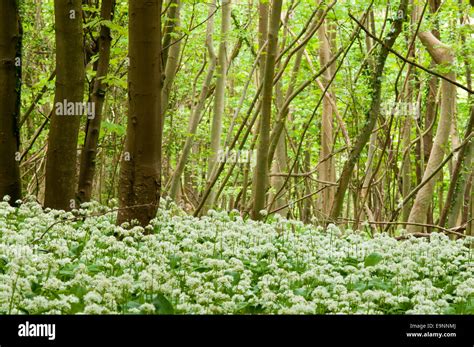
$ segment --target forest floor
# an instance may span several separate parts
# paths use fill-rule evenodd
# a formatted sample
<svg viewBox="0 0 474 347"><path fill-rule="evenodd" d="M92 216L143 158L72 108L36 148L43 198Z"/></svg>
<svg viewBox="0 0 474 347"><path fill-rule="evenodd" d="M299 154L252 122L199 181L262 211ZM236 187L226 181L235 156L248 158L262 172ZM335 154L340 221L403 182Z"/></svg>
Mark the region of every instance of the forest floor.
<svg viewBox="0 0 474 347"><path fill-rule="evenodd" d="M159 210L158 215L146 229L147 233L141 227L123 228L115 225L116 213L96 203L85 204L80 210L69 212L44 209L33 200L12 208L7 202L0 202L0 314L116 314L168 314L172 313L215 314L263 313L296 314L474 314L474 282L472 238L453 240L442 234L434 233L428 238L409 237L400 241L385 234L377 234L373 237L366 233L340 229L332 224L325 229L276 216L264 222L245 220L235 211L229 213L212 211L205 217L193 218L171 204Z"/></svg>

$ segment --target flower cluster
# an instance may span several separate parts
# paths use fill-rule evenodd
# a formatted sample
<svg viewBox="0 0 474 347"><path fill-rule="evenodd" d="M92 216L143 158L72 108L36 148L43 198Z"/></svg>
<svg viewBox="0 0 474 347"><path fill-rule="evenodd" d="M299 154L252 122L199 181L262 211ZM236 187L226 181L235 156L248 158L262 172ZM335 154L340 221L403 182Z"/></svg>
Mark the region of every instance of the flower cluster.
<svg viewBox="0 0 474 347"><path fill-rule="evenodd" d="M122 314L131 313L154 314L244 314L255 313L288 314L411 314L474 313L474 283L472 261L471 238L451 240L445 235L433 233L430 238L409 238L400 242L385 234L377 234L372 238L362 233L340 229L332 224L326 229L275 216L265 223L245 220L235 210L229 213L212 211L205 217L195 218L186 215L167 201L146 232L140 226L124 228L115 225L115 214L94 203L83 205L79 210L68 212L44 209L34 201L27 201L14 208L5 201L0 203L0 314Z"/></svg>

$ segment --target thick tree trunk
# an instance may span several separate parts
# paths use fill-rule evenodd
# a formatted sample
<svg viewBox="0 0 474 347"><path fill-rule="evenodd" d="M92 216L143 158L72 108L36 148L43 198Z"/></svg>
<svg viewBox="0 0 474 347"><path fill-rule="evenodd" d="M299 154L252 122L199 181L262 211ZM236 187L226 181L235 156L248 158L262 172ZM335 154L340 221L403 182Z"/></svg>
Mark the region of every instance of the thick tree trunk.
<svg viewBox="0 0 474 347"><path fill-rule="evenodd" d="M440 164L443 160L449 138L451 126L451 118L453 115L456 97L456 86L442 79L441 86L442 95L440 117L432 149L426 167L423 177L423 181L429 177ZM418 191L412 207L408 221L410 223L424 223L429 206L432 200L435 185L437 177L433 177ZM421 42L427 49L433 59L437 63L447 67L453 64L454 58L452 49L448 46L442 43L430 32L423 32L418 34ZM414 225L408 225L407 230L412 233L420 232L422 227ZM456 80L455 72L448 72L443 75L452 80Z"/></svg>
<svg viewBox="0 0 474 347"><path fill-rule="evenodd" d="M98 41L99 55L91 99L95 110L95 114L92 119L88 119L86 126L86 135L84 145L82 149L81 156L78 186L77 198L79 202L85 202L91 199L94 177L96 169L96 160L98 149L98 142L102 118L106 89L106 85L102 80L107 76L109 68L111 40L110 29L107 25L101 25L100 35ZM113 16L115 5L115 0L103 0L101 6L101 20L110 21Z"/></svg>
<svg viewBox="0 0 474 347"><path fill-rule="evenodd" d="M161 54L161 18L162 0L129 0L129 54L130 60L128 80L129 110L125 151L121 162L119 195L120 209L118 215L117 224L136 219L142 226L146 226L151 219L155 217L159 202L161 183L161 147L162 139L161 98L162 80L161 71L162 67Z"/></svg>
<svg viewBox="0 0 474 347"><path fill-rule="evenodd" d="M17 154L19 147L19 129L18 125L20 113L21 81L21 27L18 9L18 1L14 0L2 0L0 3L0 56L0 201L5 195L9 195L13 203L21 197L21 188L19 166L19 158Z"/></svg>
<svg viewBox="0 0 474 347"><path fill-rule="evenodd" d="M268 151L270 143L270 125L272 106L273 81L276 56L278 49L278 35L282 5L282 0L273 0L272 5L272 9L268 33L268 46L265 64L265 69L263 82L262 99L262 108L260 120L260 126L259 141L257 151L257 161L255 177L255 189L253 197L253 203L252 218L257 220L262 218L260 211L265 208L267 184L268 182Z"/></svg>
<svg viewBox="0 0 474 347"><path fill-rule="evenodd" d="M52 114L49 134L46 167L45 198L44 202L45 206L58 209L68 210L75 207L74 201L76 186L77 142L81 115L76 110L65 115L65 109L61 110L60 104L75 105L82 104L84 93L85 63L83 40L82 17L82 0L55 0L54 4L55 12L56 44L56 84L53 115Z"/></svg>

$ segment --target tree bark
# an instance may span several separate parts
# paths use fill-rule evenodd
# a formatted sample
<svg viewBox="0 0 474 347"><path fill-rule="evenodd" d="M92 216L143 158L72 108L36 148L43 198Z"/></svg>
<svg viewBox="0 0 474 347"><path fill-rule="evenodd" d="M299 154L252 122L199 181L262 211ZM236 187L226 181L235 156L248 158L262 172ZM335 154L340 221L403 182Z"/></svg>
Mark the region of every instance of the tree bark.
<svg viewBox="0 0 474 347"><path fill-rule="evenodd" d="M408 15L406 13L408 5L408 0L402 0L397 11L397 16L392 23L392 27L384 40L383 44L378 54L374 71L371 77L371 102L364 125L359 134L350 152L348 160L345 163L339 179L339 184L335 195L334 202L331 209L330 218L334 220L338 218L341 214L345 195L355 166L365 146L369 140L372 132L376 124L380 110L382 82L382 77L386 61L389 51L402 30L402 25Z"/></svg>
<svg viewBox="0 0 474 347"><path fill-rule="evenodd" d="M217 65L217 76L215 94L213 113L211 132L210 154L208 162L207 177L208 181L212 179L214 170L218 157L219 152L221 148L222 124L222 118L224 113L225 103L225 96L226 78L228 67L228 40L231 18L231 0L222 0L221 37L219 47ZM215 193L212 189L207 200L207 206L211 207L214 203Z"/></svg>
<svg viewBox="0 0 474 347"><path fill-rule="evenodd" d="M162 0L129 0L129 52L130 62L128 76L128 82L129 108L125 152L121 163L119 197L120 208L117 221L117 225L136 219L142 226L146 226L156 215L160 197L161 179L161 154L162 132L161 109L162 70L161 51L161 18Z"/></svg>
<svg viewBox="0 0 474 347"><path fill-rule="evenodd" d="M472 164L474 153L474 141L472 138L469 143L462 147L459 152L457 161L456 161L447 194L445 206L441 214L439 225L451 228L455 226L463 204L468 181L472 173ZM472 133L474 126L474 106L471 106L470 117L464 134L465 138Z"/></svg>
<svg viewBox="0 0 474 347"><path fill-rule="evenodd" d="M454 110L456 95L456 87L452 84L443 79L441 82L441 89L442 95L440 117L432 149L423 176L423 180L430 176L443 160L445 153L451 127L451 120ZM452 49L438 40L431 32L423 32L418 34L420 40L436 63L446 66L452 65L454 61L454 57ZM432 199L436 181L436 177L434 177L418 191L408 220L409 223L424 223L428 209ZM413 233L420 232L422 227L415 225L407 225L407 231ZM452 80L456 80L456 76L454 72L448 72L443 75Z"/></svg>
<svg viewBox="0 0 474 347"><path fill-rule="evenodd" d="M319 156L320 160L325 159L319 165L318 175L320 180L327 182L333 182L335 179L335 169L333 160L331 156L333 144L333 111L330 98L336 99L331 94L329 88L328 92L329 98L324 97L322 107L321 132L321 148ZM330 41L327 30L327 21L325 18L325 23L322 24L318 30L318 36L320 44L319 49L320 66L324 66L331 60L331 50ZM330 213L330 209L333 204L335 192L334 187L326 187L318 198L319 200L319 208L325 217ZM334 62L331 67L325 71L322 76L322 83L325 89L331 78L331 73L334 72Z"/></svg>
<svg viewBox="0 0 474 347"><path fill-rule="evenodd" d="M64 115L58 106L64 103L72 104L82 103L84 90L85 66L85 61L83 41L82 16L82 2L78 0L55 0L54 4L55 14L56 42L56 83L53 113L51 119L48 141L45 184L45 196L44 205L51 208L67 210L75 207L74 201L76 186L77 143L81 115L74 111L72 115Z"/></svg>
<svg viewBox="0 0 474 347"><path fill-rule="evenodd" d="M22 32L18 9L18 1L14 0L2 0L0 3L0 18L2 18L0 24L0 201L6 195L10 196L13 202L21 198L21 186L19 166L19 162L17 154L20 141L18 124L20 116L21 80L21 52Z"/></svg>
<svg viewBox="0 0 474 347"><path fill-rule="evenodd" d="M255 177L255 189L253 199L252 219L258 220L262 218L260 211L264 209L265 205L265 201L268 179L268 150L270 143L270 124L272 108L272 103L273 81L275 66L276 55L278 50L278 35L282 5L282 0L273 0L272 5L272 9L268 33L268 46L265 64L265 69L263 83L262 108L260 122L260 126L259 141L257 151L257 161Z"/></svg>
<svg viewBox="0 0 474 347"><path fill-rule="evenodd" d="M259 0L259 5L258 12L259 16L258 21L258 37L259 49L263 49L262 48L267 40L268 36L269 14L269 6L270 0ZM262 52L259 58L259 82L263 80L265 69L265 65L266 53L268 49L268 45Z"/></svg>
<svg viewBox="0 0 474 347"><path fill-rule="evenodd" d="M215 11L215 0L214 0L209 4L208 13L209 19L207 23L206 40L206 46L208 51L209 59L207 73L203 83L197 104L193 108L189 121L187 135L183 149L174 172L170 180L169 187L169 195L172 199L176 199L180 184L180 180L186 163L190 154L194 139L201 116L209 91L216 65L216 56L214 52L212 36L214 28L214 18L213 14Z"/></svg>
<svg viewBox="0 0 474 347"><path fill-rule="evenodd" d="M181 39L172 40L171 33L176 33L177 29L180 25L181 0L173 0L174 10L170 14L173 25L170 25L167 34L170 37L168 45L172 45L167 50L167 54L162 56L165 65L164 72L165 77L162 92L162 104L161 111L163 124L164 123L166 114L169 104L169 98L178 66L181 47ZM165 48L168 40L164 40L163 45Z"/></svg>
<svg viewBox="0 0 474 347"><path fill-rule="evenodd" d="M173 46L177 43L175 42L172 43L173 39L173 35L176 31L176 29L180 24L179 19L181 7L181 0L170 0L169 7L167 15L167 19L163 25L162 52L162 61L163 65L162 70L165 71L169 60L169 53Z"/></svg>
<svg viewBox="0 0 474 347"><path fill-rule="evenodd" d="M101 25L100 34L98 41L99 55L92 93L91 101L95 106L95 114L93 118L87 120L86 127L86 135L84 145L82 149L81 156L78 186L77 198L79 202L83 202L90 201L92 193L93 184L96 167L96 160L98 149L98 143L102 118L106 89L106 84L103 80L107 76L109 68L111 40L110 29L107 25ZM110 21L113 17L115 5L115 0L103 0L101 6L101 20L106 21Z"/></svg>

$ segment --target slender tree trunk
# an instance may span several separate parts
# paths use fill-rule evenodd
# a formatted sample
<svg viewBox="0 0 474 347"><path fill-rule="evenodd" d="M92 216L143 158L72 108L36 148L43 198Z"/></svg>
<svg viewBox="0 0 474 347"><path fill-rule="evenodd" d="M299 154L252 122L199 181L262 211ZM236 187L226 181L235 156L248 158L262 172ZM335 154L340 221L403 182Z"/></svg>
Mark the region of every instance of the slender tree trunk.
<svg viewBox="0 0 474 347"><path fill-rule="evenodd" d="M372 132L376 124L380 110L382 82L381 80L389 50L393 45L396 39L399 35L402 29L402 25L407 16L406 12L407 10L408 0L401 0L397 13L400 14L392 23L392 27L386 37L378 55L374 71L371 77L371 102L364 125L359 134L350 152L348 160L345 163L339 179L339 183L330 215L331 219L335 220L341 215L345 195L354 169L365 146L369 140Z"/></svg>
<svg viewBox="0 0 474 347"><path fill-rule="evenodd" d="M269 6L270 0L259 0L259 6L258 11L259 15L258 28L258 37L259 49L263 49L262 48L267 40L268 36L269 12ZM265 69L266 52L268 49L268 45L262 52L259 59L259 81L263 81Z"/></svg>
<svg viewBox="0 0 474 347"><path fill-rule="evenodd" d="M281 133L278 139L275 150L275 160L268 159L272 162L271 167L271 172L274 174L285 172L287 172L288 168L287 161L288 163L286 143L286 137L284 133ZM284 101L282 89L282 82L280 79L275 86L275 99L278 113L282 112ZM269 197L269 199L273 199L273 192L278 192L282 187L284 183L284 177L275 175L271 177L270 182L273 191ZM287 203L285 195L282 194L276 198L274 205L274 209L278 209L282 207ZM287 208L283 208L276 213L286 217L288 210ZM289 89L292 89L293 79L290 82Z"/></svg>
<svg viewBox="0 0 474 347"><path fill-rule="evenodd" d="M230 28L231 16L231 0L222 0L221 36L218 54L217 67L216 71L217 75L215 94L213 113L211 132L210 156L209 157L207 173L207 180L209 181L213 178L213 173L218 157L219 152L221 149L222 125L222 119L225 107L225 98L226 78L228 67L228 37ZM215 193L212 189L209 196L207 199L207 206L211 207L214 203Z"/></svg>
<svg viewBox="0 0 474 347"><path fill-rule="evenodd" d="M21 197L21 183L20 178L18 150L20 141L18 124L20 116L21 80L21 47L22 35L21 24L18 9L18 1L14 0L1 0L0 5L0 118L0 201L6 195L10 196L13 203Z"/></svg>
<svg viewBox="0 0 474 347"><path fill-rule="evenodd" d="M56 84L53 113L51 119L49 134L46 166L45 197L44 204L48 207L59 209L68 210L75 207L76 174L77 158L77 144L81 113L77 114L76 110L70 113L66 109L62 109L61 105L75 105L82 103L84 94L85 60L83 42L82 15L82 2L78 0L54 0L56 37Z"/></svg>
<svg viewBox="0 0 474 347"><path fill-rule="evenodd" d="M172 47L177 43L173 38L173 34L177 32L177 28L180 24L179 20L181 7L181 0L170 0L169 4L169 8L167 12L167 19L163 26L162 51L162 58L163 66L162 70L166 72L166 67L169 60L169 54Z"/></svg>
<svg viewBox="0 0 474 347"><path fill-rule="evenodd" d="M456 87L445 80L441 80L441 87L442 95L440 117L435 138L428 162L423 176L423 180L427 179L441 163L444 157L449 137L451 126L451 120L454 110L456 95ZM427 49L434 61L438 64L446 66L452 65L454 61L454 57L452 49L448 46L442 43L430 32L423 32L418 34L421 42ZM429 206L432 200L436 179L436 177L434 177L418 191L412 207L408 221L411 223L424 223ZM412 233L419 232L423 228L415 225L408 225L407 230ZM456 80L456 76L454 72L448 72L443 75L452 80Z"/></svg>
<svg viewBox="0 0 474 347"><path fill-rule="evenodd" d="M110 28L106 25L101 25L100 34L98 42L99 51L99 55L92 93L91 101L94 106L95 112L92 119L87 119L85 143L82 149L81 156L78 186L77 198L79 202L83 202L90 201L91 197L96 167L96 161L98 149L98 143L102 118L106 89L106 85L103 81L108 74L109 66L111 41ZM114 12L115 4L115 0L103 0L101 6L101 20L106 21L111 21Z"/></svg>
<svg viewBox="0 0 474 347"><path fill-rule="evenodd" d="M321 141L320 160L325 160L319 164L319 172L318 170L319 179L326 182L330 182L334 181L335 169L333 160L330 156L333 149L333 111L330 99L325 97L323 100L322 110L321 133ZM327 30L327 19L318 30L318 36L320 44L319 49L320 66L324 66L331 60L331 54L330 39ZM333 205L335 191L333 187L328 187L321 191L319 198L319 207L321 211L325 216L329 215L331 206ZM322 82L324 87L326 87L331 78L331 73L335 70L334 69L327 69L322 76ZM330 98L334 98L329 89L328 91Z"/></svg>
<svg viewBox="0 0 474 347"><path fill-rule="evenodd" d="M409 147L411 143L410 140L412 120L411 119L411 114L407 114L403 123L402 136L403 147L404 151L408 151L405 155L402 162L402 196L405 197L410 193L411 189L411 165ZM410 205L406 204L402 211L402 219L405 223L408 219L410 211Z"/></svg>
<svg viewBox="0 0 474 347"><path fill-rule="evenodd" d="M467 225L466 234L472 236L474 236L474 174L472 175L471 176L471 180L470 199L470 204L469 208L470 212L469 214L470 216L469 221Z"/></svg>
<svg viewBox="0 0 474 347"><path fill-rule="evenodd" d="M161 108L162 71L161 50L161 18L162 0L129 0L129 52L130 62L128 75L129 97L129 107L126 144L120 170L119 200L120 208L118 215L117 224L136 219L142 226L146 226L151 219L155 217L160 198L161 178L161 155L162 133Z"/></svg>
<svg viewBox="0 0 474 347"><path fill-rule="evenodd" d="M474 141L472 138L469 143L462 147L459 153L450 182L446 199L446 203L441 215L439 224L451 228L455 226L462 209L468 181L473 171L472 164L474 153ZM474 106L471 106L470 117L465 132L465 137L470 136L474 127Z"/></svg>
<svg viewBox="0 0 474 347"><path fill-rule="evenodd" d="M282 0L273 0L268 35L268 48L265 63L265 67L262 96L262 108L260 120L260 126L259 141L257 151L257 161L255 179L255 189L253 199L253 203L252 218L257 220L262 218L260 211L264 209L268 178L268 150L270 143L270 124L272 108L272 103L273 81L276 56L278 49L278 35L282 5Z"/></svg>
<svg viewBox="0 0 474 347"><path fill-rule="evenodd" d="M419 161L417 164L417 184L421 183L424 171L430 155L433 144L433 122L435 122L438 111L437 92L439 86L439 82L437 76L430 76L428 83L428 88L426 98L426 108L424 122L424 127L421 128L423 134L417 144L417 149L419 152ZM427 224L433 224L433 207L431 204L427 212ZM430 67L434 68L436 64L432 60Z"/></svg>
<svg viewBox="0 0 474 347"><path fill-rule="evenodd" d="M164 76L165 76L162 92L162 104L161 111L163 124L164 123L166 114L169 104L169 98L178 67L180 51L181 51L181 40L172 40L171 37L171 33L176 33L177 29L180 25L181 0L173 0L174 10L170 14L173 25L168 30L167 34L170 39L164 41L163 46L170 45L170 46L167 50L166 58L163 54L163 59L165 62Z"/></svg>
<svg viewBox="0 0 474 347"><path fill-rule="evenodd" d="M209 56L209 62L206 76L203 83L197 104L193 108L189 121L187 135L183 149L174 172L170 180L169 187L169 196L175 200L179 189L181 176L184 170L185 165L188 160L192 147L197 129L205 104L216 66L216 56L214 52L212 36L214 29L214 18L213 14L215 11L215 0L214 0L209 4L208 15L209 19L207 23L206 40L206 45Z"/></svg>
<svg viewBox="0 0 474 347"><path fill-rule="evenodd" d="M439 224L444 227L446 223L448 228L454 227L457 221L457 217L461 212L462 222L466 222L469 217L469 200L474 170L472 168L474 157L474 139L471 139L469 143L460 149L457 160L455 165L447 194L445 207L441 214ZM471 67L469 54L466 49L463 53L466 76L466 83L469 89L472 89ZM464 138L470 135L474 128L474 107L471 104L469 121L464 132ZM460 12L460 24L464 25L464 14ZM461 43L466 44L465 34L461 33ZM471 94L468 99L468 103L472 103L473 99ZM465 206L462 209L463 201ZM472 224L472 222L467 224Z"/></svg>

